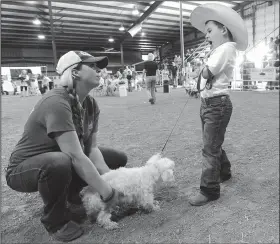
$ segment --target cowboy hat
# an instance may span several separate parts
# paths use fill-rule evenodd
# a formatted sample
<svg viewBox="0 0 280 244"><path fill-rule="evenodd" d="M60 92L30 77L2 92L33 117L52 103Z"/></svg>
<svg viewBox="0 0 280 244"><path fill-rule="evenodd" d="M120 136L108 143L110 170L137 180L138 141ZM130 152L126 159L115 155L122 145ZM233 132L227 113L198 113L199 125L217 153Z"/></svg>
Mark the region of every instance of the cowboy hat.
<svg viewBox="0 0 280 244"><path fill-rule="evenodd" d="M192 11L190 18L191 23L194 27L202 32L205 32L205 25L207 21L216 21L220 23L226 27L231 33L233 37L233 41L236 42L236 48L241 51L245 51L248 45L248 34L247 29L243 20L239 14L234 10L221 4L215 3L204 4L199 6Z"/></svg>

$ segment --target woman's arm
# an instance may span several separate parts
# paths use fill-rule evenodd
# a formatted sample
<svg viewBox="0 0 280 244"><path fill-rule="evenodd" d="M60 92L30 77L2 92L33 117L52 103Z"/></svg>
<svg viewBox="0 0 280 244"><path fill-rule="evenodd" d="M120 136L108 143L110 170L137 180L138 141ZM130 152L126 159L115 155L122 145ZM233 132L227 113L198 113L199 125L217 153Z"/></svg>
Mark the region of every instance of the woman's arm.
<svg viewBox="0 0 280 244"><path fill-rule="evenodd" d="M110 170L105 161L101 152L97 146L97 133L93 133L93 135L89 137L89 138L87 141L84 145L85 149L85 153L90 159L97 169L98 171L101 175L106 173L110 171Z"/></svg>
<svg viewBox="0 0 280 244"><path fill-rule="evenodd" d="M75 131L68 131L61 133L55 133L55 138L62 152L70 156L71 157L73 166L78 175L91 187L99 193L103 198L103 199L107 199L112 193L112 189L110 185L102 179L96 168L87 156L83 152L78 139L77 135Z"/></svg>

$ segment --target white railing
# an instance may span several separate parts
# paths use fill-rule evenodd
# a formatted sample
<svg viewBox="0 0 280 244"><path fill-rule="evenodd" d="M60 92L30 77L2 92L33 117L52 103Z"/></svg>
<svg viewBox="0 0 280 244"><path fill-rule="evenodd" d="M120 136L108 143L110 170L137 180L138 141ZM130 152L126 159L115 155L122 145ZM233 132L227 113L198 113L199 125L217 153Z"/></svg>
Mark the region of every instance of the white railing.
<svg viewBox="0 0 280 244"><path fill-rule="evenodd" d="M279 66L279 60L270 60L263 62L263 68L255 68L253 62L244 62L242 66L234 68L234 75L231 84L230 88L233 90L243 90L241 91L250 90L274 90L279 89L279 67L274 66L275 64ZM268 63L273 65L264 65Z"/></svg>

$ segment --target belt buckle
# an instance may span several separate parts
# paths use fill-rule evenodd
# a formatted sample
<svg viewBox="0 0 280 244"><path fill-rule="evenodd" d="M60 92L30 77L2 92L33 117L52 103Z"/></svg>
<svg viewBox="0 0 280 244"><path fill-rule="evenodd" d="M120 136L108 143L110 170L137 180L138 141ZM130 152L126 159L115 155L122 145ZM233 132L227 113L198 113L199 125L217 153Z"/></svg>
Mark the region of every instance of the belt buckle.
<svg viewBox="0 0 280 244"><path fill-rule="evenodd" d="M209 107L210 101L209 97L206 97L205 100L206 105L208 105Z"/></svg>
<svg viewBox="0 0 280 244"><path fill-rule="evenodd" d="M206 98L201 97L201 101L204 103L206 103Z"/></svg>

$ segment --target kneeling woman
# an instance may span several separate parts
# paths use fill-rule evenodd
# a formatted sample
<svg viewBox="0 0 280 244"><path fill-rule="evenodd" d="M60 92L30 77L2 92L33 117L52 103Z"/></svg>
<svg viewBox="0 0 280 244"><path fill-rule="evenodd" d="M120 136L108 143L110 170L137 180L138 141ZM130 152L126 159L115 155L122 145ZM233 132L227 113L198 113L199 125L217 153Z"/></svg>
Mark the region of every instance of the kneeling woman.
<svg viewBox="0 0 280 244"><path fill-rule="evenodd" d="M60 75L60 86L50 91L36 104L25 125L23 135L11 155L6 174L7 185L14 190L21 192L34 192L39 191L44 203L44 209L41 221L48 232L56 239L62 241L71 241L82 235L83 231L79 225L73 221L73 215L67 206L67 202L72 203L81 203L79 193L83 186L89 185L98 192L108 208L117 205L123 195L115 190L101 178L101 175L113 169L126 165L127 159L126 154L110 149L97 147L96 135L98 130L99 108L94 98L88 95L91 90L99 85L100 75L100 70L108 65L108 57L94 57L87 53L78 51L70 51L61 57L57 66L57 71Z"/></svg>

